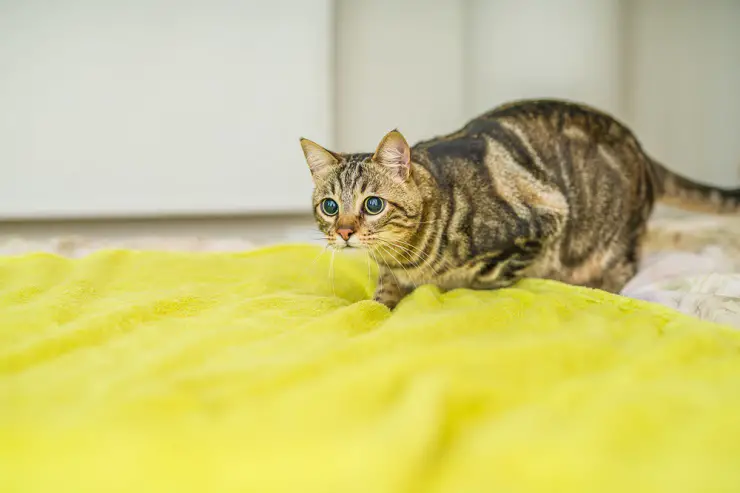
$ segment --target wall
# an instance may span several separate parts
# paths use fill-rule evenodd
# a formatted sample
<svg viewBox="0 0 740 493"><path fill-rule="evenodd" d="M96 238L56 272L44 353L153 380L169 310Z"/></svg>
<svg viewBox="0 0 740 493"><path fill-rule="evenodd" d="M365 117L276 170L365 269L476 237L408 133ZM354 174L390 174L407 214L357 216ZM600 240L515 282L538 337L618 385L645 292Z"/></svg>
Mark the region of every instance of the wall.
<svg viewBox="0 0 740 493"><path fill-rule="evenodd" d="M398 125L411 141L454 130L469 118L507 100L529 97L559 97L583 101L608 111L631 125L652 153L675 169L695 178L729 186L740 182L740 139L736 138L740 120L740 2L736 0L466 0L408 1L404 2L347 0L338 2L337 19L337 143L342 150L372 149L384 132Z"/></svg>
<svg viewBox="0 0 740 493"><path fill-rule="evenodd" d="M306 209L310 177L303 163L298 138L303 132L322 142L331 140L331 44L333 10L329 0L273 1L216 0L189 2L170 0L136 0L108 2L93 0L25 0L0 3L0 219L106 217L221 214L298 211Z"/></svg>
<svg viewBox="0 0 740 493"><path fill-rule="evenodd" d="M740 161L740 28L740 2L733 0L424 0L317 0L268 2L223 0L184 3L164 0L101 3L90 0L28 0L0 3L0 219L37 219L249 215L269 213L306 214L311 185L296 140L301 134L339 151L372 150L384 132L398 126L411 141L454 130L474 115L510 98L546 96L578 99L606 109L633 126L650 151L673 168L693 177L729 186L737 184ZM15 229L7 222L0 232Z"/></svg>
<svg viewBox="0 0 740 493"><path fill-rule="evenodd" d="M624 87L628 93L626 113L645 145L661 160L690 177L728 186L737 186L740 182L740 60L740 0L674 0L631 0L625 38L629 51L628 79Z"/></svg>

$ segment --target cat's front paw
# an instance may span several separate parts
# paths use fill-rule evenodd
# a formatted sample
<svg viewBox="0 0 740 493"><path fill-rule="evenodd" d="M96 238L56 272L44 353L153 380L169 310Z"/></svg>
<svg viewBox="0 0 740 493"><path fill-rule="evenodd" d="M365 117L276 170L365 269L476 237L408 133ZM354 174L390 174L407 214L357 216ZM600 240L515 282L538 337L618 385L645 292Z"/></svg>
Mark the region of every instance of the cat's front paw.
<svg viewBox="0 0 740 493"><path fill-rule="evenodd" d="M386 293L376 293L373 298L373 300L382 304L392 310L397 306L401 299L401 297L391 296Z"/></svg>

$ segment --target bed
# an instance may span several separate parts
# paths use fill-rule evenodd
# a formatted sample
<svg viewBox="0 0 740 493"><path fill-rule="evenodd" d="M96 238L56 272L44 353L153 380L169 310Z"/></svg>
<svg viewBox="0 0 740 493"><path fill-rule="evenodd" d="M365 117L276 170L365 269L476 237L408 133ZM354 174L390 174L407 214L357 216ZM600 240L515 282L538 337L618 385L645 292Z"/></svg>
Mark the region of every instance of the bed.
<svg viewBox="0 0 740 493"><path fill-rule="evenodd" d="M219 491L290 492L575 492L687 492L740 491L740 330L697 319L658 304L535 279L498 292L455 291L443 294L428 285L419 289L393 312L369 300L375 273L363 257L343 256L333 260L321 247L295 245L232 253L100 251L76 260L43 253L0 258L0 491L11 492Z"/></svg>

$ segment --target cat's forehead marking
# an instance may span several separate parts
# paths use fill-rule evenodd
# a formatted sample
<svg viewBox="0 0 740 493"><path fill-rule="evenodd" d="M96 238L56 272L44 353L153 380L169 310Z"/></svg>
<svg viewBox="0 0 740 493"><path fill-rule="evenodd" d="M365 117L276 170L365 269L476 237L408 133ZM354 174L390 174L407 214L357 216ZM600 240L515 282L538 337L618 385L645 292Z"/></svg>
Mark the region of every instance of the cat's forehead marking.
<svg viewBox="0 0 740 493"><path fill-rule="evenodd" d="M359 176L359 166L356 164L350 164L348 163L341 172L339 177L342 199L345 204L349 205L353 203L355 192L354 184Z"/></svg>
<svg viewBox="0 0 740 493"><path fill-rule="evenodd" d="M363 174L365 167L365 163L371 158L371 154L363 153L361 154L352 154L344 156L344 162L336 178L340 191L342 201L347 204L352 204L355 200L358 190L361 186L365 188Z"/></svg>

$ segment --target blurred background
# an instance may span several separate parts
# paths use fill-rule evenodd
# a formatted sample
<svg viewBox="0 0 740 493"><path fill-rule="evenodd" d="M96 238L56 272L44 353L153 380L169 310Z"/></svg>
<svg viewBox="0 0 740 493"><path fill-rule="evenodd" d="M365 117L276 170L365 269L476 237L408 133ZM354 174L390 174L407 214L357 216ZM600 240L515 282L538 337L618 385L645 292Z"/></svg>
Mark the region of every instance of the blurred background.
<svg viewBox="0 0 740 493"><path fill-rule="evenodd" d="M726 186L740 185L740 0L261 0L0 0L0 237L43 240L72 236L121 239L137 237L235 239L256 243L314 240L310 210L311 181L297 140L301 135L339 151L371 151L385 132L398 126L411 142L455 130L476 115L512 98L561 97L582 101L610 112L631 126L654 156L690 177Z"/></svg>

